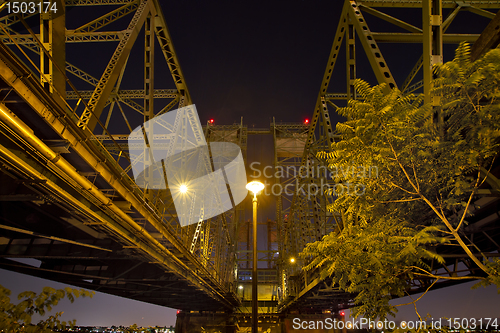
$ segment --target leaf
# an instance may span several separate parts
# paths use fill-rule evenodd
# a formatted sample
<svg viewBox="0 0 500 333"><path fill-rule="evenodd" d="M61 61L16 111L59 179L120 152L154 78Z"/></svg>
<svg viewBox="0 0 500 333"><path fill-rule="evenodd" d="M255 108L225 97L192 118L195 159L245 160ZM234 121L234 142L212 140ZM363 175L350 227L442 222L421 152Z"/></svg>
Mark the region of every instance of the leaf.
<svg viewBox="0 0 500 333"><path fill-rule="evenodd" d="M355 302L358 306L353 312L372 318L383 318L394 313L395 309L388 303L392 295L404 296L415 277L433 279L432 274L426 275L436 263L445 263L444 258L435 249L453 247L454 253L461 249L456 245L462 234L450 237L449 232L457 226L476 186L478 169L490 170L500 150L500 49L492 50L475 62L470 62L470 45L463 43L457 48L454 61L432 67L437 77L432 84L433 94L439 97L439 105L425 105L423 95L404 95L395 88L386 93L386 85L372 86L362 80L356 80L354 85L360 100L351 100L346 107L337 110L347 121L337 123L336 128L343 140L332 143L331 148L315 155L328 165L332 181L340 183L362 183L364 187L363 195L336 192L330 187L323 192L331 197L326 207L329 212L341 217L335 230L318 241L307 245L300 256L310 260L305 269L321 269L321 276L330 276L339 289L356 293ZM484 274L483 284L500 284L500 262L480 264ZM359 166L377 169L376 177L359 174L350 170ZM433 121L435 117L441 117L442 122Z"/></svg>

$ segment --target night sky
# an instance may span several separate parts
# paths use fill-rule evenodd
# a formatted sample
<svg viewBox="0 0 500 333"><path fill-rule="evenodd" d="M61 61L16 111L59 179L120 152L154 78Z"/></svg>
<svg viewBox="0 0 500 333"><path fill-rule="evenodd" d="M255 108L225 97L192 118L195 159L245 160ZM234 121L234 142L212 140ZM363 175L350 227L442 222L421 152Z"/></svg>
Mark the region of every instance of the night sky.
<svg viewBox="0 0 500 333"><path fill-rule="evenodd" d="M160 0L186 81L202 122L212 117L216 124L231 124L239 121L242 116L245 124L251 127L263 128L268 127L273 115L278 122L300 122L312 115L323 74L336 30L343 2L318 0L306 1L212 1L192 0L164 1ZM129 325L136 323L141 326L156 325L173 325L175 321L175 309L168 309L98 293L92 300L79 299L73 304L62 303L54 309L65 312L63 319L77 319L77 325ZM432 292L419 303L419 311L423 314L430 312L433 317L445 316L466 318L477 317L500 317L500 296L493 287L470 290L471 282L463 285ZM398 83L402 81L420 55L421 46L397 47L381 44L382 51ZM1 270L0 283L13 290L14 295L27 289L39 292L44 285L63 286L56 283ZM448 31L480 32L489 21L469 13L462 13L455 27ZM248 161L265 160L271 162L270 157L262 147L271 144L270 137L249 138ZM336 92L345 86L344 67L339 59L329 92ZM357 75L371 81L373 76L368 67L360 44L357 49L359 65ZM415 317L413 307L407 307L399 312L398 320ZM382 30L386 26L376 19L367 23L373 30ZM420 26L419 10L404 18ZM445 47L445 59L451 60L454 47ZM274 212L266 210L261 219L274 218ZM173 88L173 86L157 86L157 88ZM378 23L381 29L374 29ZM333 119L341 119L332 114ZM158 79L162 74L156 73Z"/></svg>

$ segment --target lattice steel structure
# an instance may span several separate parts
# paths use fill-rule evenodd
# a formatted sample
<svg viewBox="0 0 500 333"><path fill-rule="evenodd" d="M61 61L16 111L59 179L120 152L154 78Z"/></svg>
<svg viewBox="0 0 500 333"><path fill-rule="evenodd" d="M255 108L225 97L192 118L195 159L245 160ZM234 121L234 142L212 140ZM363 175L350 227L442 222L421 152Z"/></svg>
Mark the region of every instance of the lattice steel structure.
<svg viewBox="0 0 500 333"><path fill-rule="evenodd" d="M387 1L383 0L365 1L353 1L345 1L342 11L327 65L321 85L316 108L320 108L321 98L325 98L326 102L335 107L334 101L356 98L353 83L357 77L364 78L367 74L357 75L356 47L360 44L378 83L387 83L388 88L398 87L403 92L423 91L427 101L431 101L430 90L430 84L432 77L432 65L443 62L443 44L457 44L463 41L473 43L479 38L480 34L462 33L446 33L455 18L462 12L467 11L493 20L496 15L491 10L498 10L500 5L499 1L474 1L410 0ZM379 45L383 43L392 43L400 45L409 44L422 44L422 56L413 66L405 69L407 74L406 79L402 82L397 83L391 71L391 64L386 62ZM327 92L328 87L334 74L334 70L343 44L345 52L346 91ZM418 27L392 15L386 14L387 9L397 9L400 16L408 18L412 14L411 10L422 10L422 27ZM380 19L391 25L391 31L378 32L371 29L366 19L371 17ZM498 37L490 35L488 39L475 46L480 54L492 47L494 40L498 45ZM443 8L448 10L447 15L443 16ZM419 74L423 79L415 81ZM495 30L493 26L488 29Z"/></svg>
<svg viewBox="0 0 500 333"><path fill-rule="evenodd" d="M472 53L473 60L500 43L498 30L500 15L494 12L500 8L499 1L384 0L363 1L345 0L316 103L312 120L304 144L304 151L299 162L299 155L295 155L298 165L308 170L322 164L314 156L319 150L330 152L330 144L341 138L335 135L334 126L330 119L330 111L336 112L339 102L357 98L354 88L354 82L357 77L370 81L370 74L359 72L359 65L364 61L358 55L365 54L376 81L371 84L387 83L387 90L398 87L403 93L424 92L426 102L439 103L438 96L431 96L432 65L443 62L443 43L457 44L462 41L473 42ZM298 269L289 264L286 256L294 255L303 249L305 240L314 241L333 228L342 226L341 216L328 216L325 209L326 198L322 194L310 198L299 191L295 191L288 216L280 220L285 232L279 234L286 240L281 245L284 249L282 286L288 281L279 309L285 312L295 308L314 311L329 307L333 310L349 307L353 296L341 292L328 280L318 279L318 272L298 273ZM470 225L462 231L472 247L480 250L488 257L498 256L500 229L492 224L498 221L498 193L500 184L495 176L500 174L498 162L474 203L478 211L470 221ZM414 66L406 68L407 78L402 82L397 82L393 75L391 64L386 62L380 47L381 43L394 43L401 47L397 51L401 56L405 55L403 44L422 44L422 55ZM434 265L433 273L454 276L478 272L474 263L464 255L440 247L438 251L447 259L446 265ZM446 33L455 18L465 11L491 19L481 34L461 33ZM370 27L366 19L371 16L385 21L385 26L392 26L390 31L377 32ZM329 181L322 173L311 178L301 177L297 184L317 184ZM333 78L345 76L345 90L330 91L329 86ZM407 22L397 16L409 18L412 10L422 16L422 26L417 26ZM431 284L428 280L414 280L411 292L421 292ZM345 54L345 65L336 67L343 47ZM451 282L439 282L436 287L448 286ZM360 43L363 52L355 52ZM278 221L282 214L278 205ZM279 166L278 154L275 158Z"/></svg>
<svg viewBox="0 0 500 333"><path fill-rule="evenodd" d="M325 235L331 232L337 227L338 217L328 212L326 208L333 198L327 196L323 193L330 186L334 185L330 179L326 165L316 157L316 152L330 150L330 144L338 137L333 132L328 112L326 108L314 113L310 124L271 124L271 129L273 133L275 150L274 158L275 176L275 184L282 190L277 198L276 218L278 225L280 264L279 275L279 312L289 311L293 307L310 308L310 282L318 289L322 282L315 271L305 274L299 274L304 262L297 256L308 243L320 240ZM338 294L338 290L330 286L325 288L323 297L329 299L327 307L320 301L317 305L322 309L338 305L338 298L330 297Z"/></svg>
<svg viewBox="0 0 500 333"><path fill-rule="evenodd" d="M181 309L213 310L232 309L240 304L235 293L235 261L233 220L239 209L187 227L179 225L169 189L140 188L133 182L131 165L141 158L145 164L150 155L129 156L127 138L131 130L166 111L193 104L158 0L72 0L57 2L57 12L20 15L7 13L4 1L0 21L1 145L2 211L0 255L1 267L130 298ZM33 258L41 261L39 268L16 262L11 258ZM217 129L205 127L206 141L216 141ZM33 224L25 221L30 216L37 216L45 223ZM19 219L13 217L13 208L24 212ZM247 146L244 132L238 143L241 147ZM55 226L46 228L48 222Z"/></svg>
<svg viewBox="0 0 500 333"><path fill-rule="evenodd" d="M57 0L58 13L18 15L6 13L5 1L0 4L0 126L0 216L0 267L143 301L188 310L232 310L242 305L236 293L237 266L236 239L249 226L242 219L242 205L224 214L184 228L180 227L169 190L141 189L133 182L127 132L157 116L192 103L158 0ZM271 124L270 130L249 130L242 124L223 126L208 124L203 130L207 142L227 141L238 144L245 157L247 134L273 134L275 150L274 166L283 170L282 176L275 173L275 185L282 189L277 201L275 231L273 221L268 221L268 244L278 242L277 276L269 277L278 283L279 310L285 312L295 309L336 309L348 306L352 296L341 292L328 280L322 280L317 271L299 274L302 263L297 256L304 246L341 226L340 216L327 213L326 206L334 199L324 195L324 188L332 185L325 166L316 156L317 151L328 151L337 137L329 113L337 108L336 101L356 98L352 83L359 74L356 45L361 44L377 82L409 92L423 90L427 101L435 101L430 94L431 67L442 60L442 44L466 40L474 42L473 58L498 44L498 15L491 10L500 8L499 1L376 0L370 1L346 0L310 124ZM464 231L471 242L492 256L500 249L500 231L495 227L500 181L493 175L479 192L474 219ZM409 66L405 82L397 82L379 47L381 43L422 43L423 56L413 67ZM482 34L446 34L447 29L462 10L493 19ZM459 253L443 253L450 265L435 268L436 273L451 274L474 271L474 265ZM345 43L345 91L328 91L344 39ZM411 24L385 12L388 7L402 11L422 8L422 27ZM379 18L407 32L374 32L367 24L365 15ZM274 249L270 247L262 258L274 270ZM35 266L13 260L35 258L41 265ZM427 286L429 281L414 281L414 292ZM170 72L169 78L154 74ZM498 165L492 174L500 175ZM449 11L443 18L443 8Z"/></svg>
<svg viewBox="0 0 500 333"><path fill-rule="evenodd" d="M323 164L319 169L318 161L314 157L314 150L305 149L308 140L309 124L278 124L274 121L271 125L274 143L274 157L275 181L274 186L279 189L276 205L276 218L280 240L278 249L280 261L280 275L279 280L281 301L289 295L288 279L295 271L295 263L291 263L290 260L298 260L297 255L306 244L320 239L331 226L331 221L326 219L325 197L317 194L321 191L311 186L321 185L321 181L325 182L324 174L326 170ZM315 189L312 196L307 196L308 191ZM310 202L313 197L315 202Z"/></svg>

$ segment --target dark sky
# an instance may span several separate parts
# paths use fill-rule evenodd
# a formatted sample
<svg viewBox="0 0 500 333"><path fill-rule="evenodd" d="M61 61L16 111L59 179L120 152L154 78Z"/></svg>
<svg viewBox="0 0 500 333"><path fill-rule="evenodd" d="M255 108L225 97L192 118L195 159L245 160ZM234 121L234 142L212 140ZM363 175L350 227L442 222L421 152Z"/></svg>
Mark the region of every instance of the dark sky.
<svg viewBox="0 0 500 333"><path fill-rule="evenodd" d="M272 116L278 121L291 122L301 122L307 117L311 117L341 11L343 2L318 0L306 1L218 1L188 0L160 1L189 89L203 124L208 118L214 118L217 124L231 124L239 121L242 115L248 127L268 127ZM77 319L77 325L88 325L173 325L175 321L175 310L146 304L98 293L93 300L77 300L72 306L62 302L55 310L65 310L64 319ZM432 316L465 317L500 317L500 297L493 287L471 291L469 284L431 292L420 304L419 311L424 314L431 312ZM420 55L416 46L405 48L381 45L382 51L397 80L403 79ZM38 291L45 285L60 285L55 283L0 270L0 283L13 290L15 294L27 289ZM455 29L476 32L481 31L488 21L464 12ZM255 144L249 151L249 157L256 159L262 158L269 139L252 139ZM370 72L359 44L358 49L358 76L371 80L373 76ZM337 74L332 80L333 89L344 86L344 67L339 59ZM398 319L408 319L412 318L413 308L406 307ZM418 10L406 18L419 25L420 18ZM453 55L452 48L447 47L445 56L449 59ZM157 79L163 74L155 73Z"/></svg>
<svg viewBox="0 0 500 333"><path fill-rule="evenodd" d="M277 121L299 122L312 113L335 31L341 7L341 1L175 1L171 3L164 2L164 12L191 93L203 123L204 116L212 117L220 124L231 124L242 116L248 126L267 127L273 115Z"/></svg>

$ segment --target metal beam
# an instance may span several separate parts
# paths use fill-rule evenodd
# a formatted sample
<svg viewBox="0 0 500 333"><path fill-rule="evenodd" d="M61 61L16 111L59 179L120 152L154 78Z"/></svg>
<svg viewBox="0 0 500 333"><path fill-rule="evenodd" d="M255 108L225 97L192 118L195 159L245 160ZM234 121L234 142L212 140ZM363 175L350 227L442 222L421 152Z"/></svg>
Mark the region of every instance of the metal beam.
<svg viewBox="0 0 500 333"><path fill-rule="evenodd" d="M338 56L344 35L345 35L347 18L347 9L345 5L344 5L337 28L332 47L328 60L326 69L321 83L320 90L320 94L324 95L326 92L332 76L332 72L337 60L337 56ZM311 127L313 124L311 121Z"/></svg>
<svg viewBox="0 0 500 333"><path fill-rule="evenodd" d="M397 42L404 43L421 43L424 41L424 37L422 33L372 33L373 38L378 42L389 43L393 43ZM479 38L480 34L443 34L442 37L442 42L452 44L458 44L463 41L473 43Z"/></svg>
<svg viewBox="0 0 500 333"><path fill-rule="evenodd" d="M500 22L500 11L499 11L481 34L474 44L471 49L471 60L473 61L479 58L483 54L489 50L496 47L500 42L500 28L499 30Z"/></svg>
<svg viewBox="0 0 500 333"><path fill-rule="evenodd" d="M73 34L78 33L84 33L93 32L121 18L127 15L132 12L138 8L139 1L137 0L136 1L126 4L94 20L71 31Z"/></svg>
<svg viewBox="0 0 500 333"><path fill-rule="evenodd" d="M431 83L433 78L432 69L433 65L443 63L442 43L443 39L442 32L442 0L423 0L422 7L423 33L423 71L424 97L425 103L433 102L433 105L437 105L438 101L433 101L431 95Z"/></svg>
<svg viewBox="0 0 500 333"><path fill-rule="evenodd" d="M155 31L161 50L168 65L172 76L174 80L176 87L180 94L181 98L179 107L192 104L192 100L186 85L185 79L183 74L173 45L171 39L161 8L155 0L154 4L158 13L154 20L155 27Z"/></svg>
<svg viewBox="0 0 500 333"><path fill-rule="evenodd" d="M60 13L56 16L52 11L40 13L40 32L39 41L46 52L40 52L40 61L41 83L44 88L52 93L57 102L63 107L65 103L66 80L63 73L57 70L57 68L64 68L65 64L65 13L64 3L60 4L64 7L59 9ZM54 93L54 88L58 92Z"/></svg>
<svg viewBox="0 0 500 333"><path fill-rule="evenodd" d="M360 6L364 12L369 14L380 18L386 21L402 28L410 32L415 33L422 33L422 29L396 18L385 13L379 11L375 9L369 7L361 3Z"/></svg>
<svg viewBox="0 0 500 333"><path fill-rule="evenodd" d="M17 228L12 227L0 224L0 229L2 229L12 231L19 233L30 235L36 237L44 238L57 241L76 245L95 249L103 251L113 252L112 250L89 244L78 242L68 239L61 238L48 235L44 235L39 233L23 229Z"/></svg>
<svg viewBox="0 0 500 333"><path fill-rule="evenodd" d="M66 0L65 2L66 6L85 6L104 5L122 5L131 3L137 1L135 0Z"/></svg>
<svg viewBox="0 0 500 333"><path fill-rule="evenodd" d="M94 92L78 122L78 126L82 128L87 128L91 131L93 131L108 99L113 89L122 67L129 55L132 47L137 37L141 27L149 14L151 10L151 0L142 0L124 35L116 49L103 74Z"/></svg>
<svg viewBox="0 0 500 333"><path fill-rule="evenodd" d="M358 0L358 3L371 7L377 7L400 8L422 8L424 0L399 0L395 1L381 0ZM463 0L462 3L471 5L478 8L482 8L487 9L489 8L496 9L500 8L500 2L493 0L486 1L480 0ZM443 8L455 8L457 1L444 0L442 2Z"/></svg>
<svg viewBox="0 0 500 333"><path fill-rule="evenodd" d="M361 11L358 7L356 1L352 0L347 3L346 1L345 7L347 7L349 17L352 21L355 27L360 40L379 84L383 83L387 84L388 89L396 88L397 87L396 83L377 43L365 20Z"/></svg>
<svg viewBox="0 0 500 333"><path fill-rule="evenodd" d="M115 94L121 99L144 99L146 95L145 90L139 89L134 90L120 90ZM177 90L173 89L154 89L152 96L157 99L164 98L166 99L177 98L178 94ZM79 98L78 94L83 98L89 98L93 95L93 91L80 90L78 93L69 91L67 94L67 100L78 100ZM86 75L86 73L78 71L76 67L71 68L72 73L77 74L83 79L91 84L95 82L90 76ZM67 70L68 70L69 66L66 66Z"/></svg>

